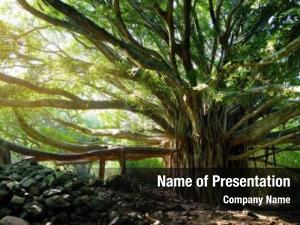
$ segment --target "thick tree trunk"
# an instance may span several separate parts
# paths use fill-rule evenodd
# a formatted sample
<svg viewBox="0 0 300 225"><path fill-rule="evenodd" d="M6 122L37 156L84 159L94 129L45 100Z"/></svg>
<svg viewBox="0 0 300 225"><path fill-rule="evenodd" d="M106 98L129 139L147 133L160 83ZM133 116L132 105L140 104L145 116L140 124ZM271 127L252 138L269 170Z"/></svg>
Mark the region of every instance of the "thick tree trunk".
<svg viewBox="0 0 300 225"><path fill-rule="evenodd" d="M176 141L175 146L178 151L174 154L172 154L170 166L172 169L172 175L175 177L189 177L195 180L199 177L209 173L212 173L214 169L229 168L246 168L248 164L247 161L229 161L229 154L241 154L246 150L245 146L239 146L232 149L227 147L226 134L226 127L228 122L224 111L224 107L216 105L214 106L210 106L210 110L203 108L203 103L195 104L196 100L191 102L186 102L187 105L186 112L180 112L177 118L175 129L176 135ZM218 204L220 199L215 190L204 188L197 188L194 184L192 190L180 188L178 191L183 197L203 202Z"/></svg>
<svg viewBox="0 0 300 225"><path fill-rule="evenodd" d="M247 161L238 161L232 162L228 161L227 155L229 151L225 146L218 142L213 140L209 141L201 139L188 139L190 140L181 145L181 151L173 155L171 161L171 171L173 177L191 177L195 182L197 178L203 177L207 174L211 177L210 175L225 171L219 169L230 169L247 168ZM192 188L180 188L176 191L182 196L188 199L192 199L196 201L204 202L215 205L219 205L221 200L222 200L221 191L215 188L208 187L204 188L198 187L194 184ZM243 150L237 149L241 151Z"/></svg>

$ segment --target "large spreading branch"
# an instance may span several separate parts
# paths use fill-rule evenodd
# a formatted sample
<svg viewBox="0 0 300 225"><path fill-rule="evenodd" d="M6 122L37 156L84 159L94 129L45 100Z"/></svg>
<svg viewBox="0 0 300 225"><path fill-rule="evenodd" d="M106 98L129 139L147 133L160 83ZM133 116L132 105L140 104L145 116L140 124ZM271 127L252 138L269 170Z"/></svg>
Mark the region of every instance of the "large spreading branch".
<svg viewBox="0 0 300 225"><path fill-rule="evenodd" d="M14 152L27 156L33 156L36 160L41 161L67 161L82 160L87 159L91 161L98 160L102 158L106 160L119 160L121 156L128 160L133 160L151 158L168 156L175 150L171 149L167 149L155 147L135 146L123 147L119 147L107 149L91 151L86 152L82 153L72 154L65 154L51 153L28 148L0 139L0 143L1 149L7 149Z"/></svg>
<svg viewBox="0 0 300 225"><path fill-rule="evenodd" d="M167 24L168 32L168 37L169 53L170 63L174 74L176 74L176 76L179 76L178 66L177 65L175 52L176 47L175 36L175 29L174 24L173 13L174 5L173 7L174 1L172 0L168 0L167 10L166 17L163 17Z"/></svg>
<svg viewBox="0 0 300 225"><path fill-rule="evenodd" d="M270 100L266 102L258 108L250 113L244 116L228 131L226 135L229 137L231 134L239 128L246 122L250 119L254 117L260 113L268 109L273 105L274 105L276 101L274 100Z"/></svg>
<svg viewBox="0 0 300 225"><path fill-rule="evenodd" d="M125 110L144 115L151 119L167 131L172 133L173 129L167 120L162 117L159 113L154 111L150 109L141 109L138 107L130 105L125 102L116 100L106 101L90 101L86 100L78 102L59 99L51 99L29 100L21 100L1 99L0 97L0 106L4 106L16 108L16 107L33 108L50 107L54 108L67 109L79 110L98 109L98 110L105 109L116 109Z"/></svg>
<svg viewBox="0 0 300 225"><path fill-rule="evenodd" d="M246 67L258 68L262 66L268 65L278 61L285 57L287 57L293 53L300 49L300 35L288 44L278 51L274 53L269 56L259 60L260 61L255 60L251 61L247 61L240 63L235 63L231 65L230 66L230 67L235 68L237 68L241 66Z"/></svg>
<svg viewBox="0 0 300 225"><path fill-rule="evenodd" d="M12 84L24 87L29 89L35 92L44 94L53 95L57 95L65 97L71 100L77 101L81 101L82 99L75 95L67 91L57 88L51 88L41 87L33 84L25 80L8 75L0 72L0 80L9 84Z"/></svg>
<svg viewBox="0 0 300 225"><path fill-rule="evenodd" d="M184 26L182 44L183 53L182 54L183 64L189 81L191 86L196 86L197 82L195 74L193 71L193 66L191 56L191 39L190 41L191 35L191 21L192 1L190 0L184 0L183 7L183 22Z"/></svg>
<svg viewBox="0 0 300 225"><path fill-rule="evenodd" d="M72 21L78 28L84 32L84 34L87 38L91 37L97 40L110 43L112 45L121 49L135 62L139 65L145 68L157 71L161 71L168 74L170 70L168 66L162 59L158 59L152 55L146 54L140 50L137 46L130 43L127 43L119 39L111 34L106 30L88 18L80 12L73 7L59 0L46 0L46 2L55 9L60 12ZM26 0L18 0L18 2L23 2Z"/></svg>
<svg viewBox="0 0 300 225"><path fill-rule="evenodd" d="M136 132L132 132L127 130L111 129L105 129L95 130L80 126L74 123L63 120L62 119L53 117L53 120L57 121L59 123L64 126L80 132L89 135L99 137L109 137L113 138L131 140L141 142L152 145L156 145L160 144L164 137L160 136L148 135L142 133Z"/></svg>
<svg viewBox="0 0 300 225"><path fill-rule="evenodd" d="M269 146L273 144L272 143L276 142L277 145L282 144L299 144L300 142L300 137L299 130L300 132L300 127L299 125L294 127L286 129L280 129L279 131L275 131L268 134L263 137L260 138L255 144L261 148L265 146Z"/></svg>
<svg viewBox="0 0 300 225"><path fill-rule="evenodd" d="M158 59L164 60L163 59L156 51L146 48L143 46L137 41L135 39L131 34L127 28L127 27L122 17L122 16L120 8L120 1L118 0L114 0L113 4L113 8L116 16L116 25L119 30L121 33L126 39L128 41L135 46L141 51L145 53L155 57Z"/></svg>
<svg viewBox="0 0 300 225"><path fill-rule="evenodd" d="M35 108L44 107L49 107L65 109L83 110L94 109L117 109L130 111L136 113L142 114L148 117L154 121L164 129L170 132L172 128L168 121L162 117L160 113L155 109L148 108L145 106L141 108L140 105L130 102L123 101L117 100L98 101L90 100L84 100L80 98L75 95L61 89L55 88L47 88L38 86L31 83L23 79L17 78L1 73L0 76L0 80L1 80L7 83L14 84L24 87L28 88L38 93L53 95L59 95L68 98L72 100L56 99L42 99L36 100L6 99L0 98L0 106L17 107Z"/></svg>
<svg viewBox="0 0 300 225"><path fill-rule="evenodd" d="M142 68L147 69L153 70L162 74L168 79L173 86L177 86L180 90L188 87L187 83L179 77L174 75L171 68L166 61L162 59L158 53L151 50L147 49L147 53L140 48L130 42L126 42L120 39L108 32L102 27L91 20L84 15L73 7L61 1L57 0L47 0L46 2L50 5L55 9L60 12L71 21L69 25L73 25L76 27L68 29L69 26L63 26L63 24L58 23L54 24L54 25L63 27L70 31L76 32L76 28L80 31L79 33L85 36L89 40L109 59L113 62L119 62L117 59L123 60L124 57L120 58L114 54L110 47L109 47L104 43L109 43L119 53L123 51L130 58L130 62L134 62L133 66L138 66ZM53 21L49 20L46 15L38 11L28 4L26 0L17 0L23 7L34 15L46 21L51 24Z"/></svg>
<svg viewBox="0 0 300 225"><path fill-rule="evenodd" d="M22 129L29 137L42 143L51 146L61 149L76 153L81 152L86 152L92 150L96 150L108 148L106 147L108 146L89 144L75 144L56 140L39 132L31 127L25 120L25 118L16 110L14 110L15 115L17 120L18 120L19 124Z"/></svg>
<svg viewBox="0 0 300 225"><path fill-rule="evenodd" d="M242 144L246 144L255 143L261 136L265 135L270 131L275 128L285 123L292 118L297 117L300 113L300 108L299 104L295 103L296 104L291 104L280 110L262 118L251 125L241 130L234 133L232 138L230 141L231 146L234 146Z"/></svg>
<svg viewBox="0 0 300 225"><path fill-rule="evenodd" d="M271 156L273 156L273 157L277 154L283 152L289 152L300 151L300 147L296 145L297 146L291 145L293 146L289 146L281 148L278 149L274 148L274 151L265 151L265 153L257 156L250 157L249 159L252 160L256 161L256 160L264 158Z"/></svg>
<svg viewBox="0 0 300 225"><path fill-rule="evenodd" d="M284 92L291 93L300 94L300 86L289 85L279 84L273 84L271 85L266 85L255 87L252 88L244 92L247 92L245 93L257 94L262 93L266 91L273 91L271 90Z"/></svg>
<svg viewBox="0 0 300 225"><path fill-rule="evenodd" d="M159 86L163 84L168 85L162 82L158 82L156 79L152 79L151 75L148 71L144 71L138 70L135 74L131 74L126 71L124 71L116 69L105 69L104 72L109 75L111 75L114 79L115 77L125 79L136 82L151 91L151 93L159 99L161 103L169 112L173 113L173 112L175 108L175 104L172 99L172 97L176 96L174 94L174 89L171 93L170 89L162 88L158 88Z"/></svg>
<svg viewBox="0 0 300 225"><path fill-rule="evenodd" d="M50 16L41 12L33 7L29 4L28 4L26 0L17 0L20 5L26 10L35 16L49 23L69 30L80 34L84 34L84 32L74 24L70 23L69 21L63 20L58 19Z"/></svg>
<svg viewBox="0 0 300 225"><path fill-rule="evenodd" d="M262 145L261 145L254 149L246 151L247 152L237 155L235 155L229 156L229 160L233 161L240 160L247 158L248 158L253 155L259 151L268 147L271 146L275 145L280 144L283 142L288 141L292 138L296 137L300 135L300 131L293 133L276 138L270 140ZM281 152L282 151L278 151L277 153Z"/></svg>

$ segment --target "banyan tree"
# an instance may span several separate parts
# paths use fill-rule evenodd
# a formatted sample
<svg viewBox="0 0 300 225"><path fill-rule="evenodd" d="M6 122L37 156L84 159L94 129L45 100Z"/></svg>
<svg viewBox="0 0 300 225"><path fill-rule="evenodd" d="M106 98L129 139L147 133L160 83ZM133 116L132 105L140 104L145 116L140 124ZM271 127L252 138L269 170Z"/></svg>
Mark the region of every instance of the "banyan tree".
<svg viewBox="0 0 300 225"><path fill-rule="evenodd" d="M251 161L274 157L284 151L298 151L300 140L299 118L300 112L299 93L300 39L299 2L292 0L168 0L163 1L137 0L90 0L86 1L66 0L18 0L6 3L13 9L19 8L16 17L26 15L26 25L8 21L1 22L0 41L1 46L0 103L1 109L12 115L18 127L28 139L27 145L19 142L17 137L8 137L2 128L1 148L34 157L38 160L71 161L92 161L119 160L121 165L125 166L125 160L155 157L163 157L171 168L188 168L192 171L204 168L246 168ZM147 124L135 129L123 130L119 128L96 130L78 123L73 117L60 117L61 112L100 112L107 109L113 114L120 111L130 112L127 123L135 123L142 117ZM108 137L116 140L114 147L97 143L73 142L66 138L58 139L42 129L45 120L75 132L95 137ZM47 152L42 146L51 146L65 153ZM123 145L121 140L131 140L132 145ZM267 164L276 163L276 160L267 160Z"/></svg>

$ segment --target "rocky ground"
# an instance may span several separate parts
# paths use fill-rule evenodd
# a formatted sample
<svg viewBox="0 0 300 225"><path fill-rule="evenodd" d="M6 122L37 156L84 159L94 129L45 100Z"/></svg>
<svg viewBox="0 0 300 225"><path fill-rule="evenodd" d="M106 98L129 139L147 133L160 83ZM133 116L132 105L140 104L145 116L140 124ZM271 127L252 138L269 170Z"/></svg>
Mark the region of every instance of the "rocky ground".
<svg viewBox="0 0 300 225"><path fill-rule="evenodd" d="M31 224L34 225L45 224L49 225L54 224L78 224L121 225L145 225L150 224L157 225L162 224L169 225L196 225L205 224L210 225L217 224L228 225L241 224L245 225L249 224L256 225L260 224L281 225L297 224L295 221L295 215L281 214L273 214L246 210L242 211L227 211L215 208L211 208L206 205L179 199L168 192L162 191L138 191L133 187L129 181L119 176L112 177L104 185L101 180L95 179L83 179L79 178L70 172L65 171L53 170L33 162L23 162L5 167L0 167L0 220L0 224L21 225Z"/></svg>

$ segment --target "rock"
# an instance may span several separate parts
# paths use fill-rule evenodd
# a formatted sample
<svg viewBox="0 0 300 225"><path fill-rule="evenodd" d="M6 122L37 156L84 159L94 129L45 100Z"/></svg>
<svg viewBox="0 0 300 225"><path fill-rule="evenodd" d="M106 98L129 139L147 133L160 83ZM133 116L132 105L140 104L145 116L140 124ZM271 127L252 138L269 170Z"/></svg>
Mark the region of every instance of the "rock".
<svg viewBox="0 0 300 225"><path fill-rule="evenodd" d="M28 191L31 195L38 196L40 195L40 189L37 185L33 185L29 187Z"/></svg>
<svg viewBox="0 0 300 225"><path fill-rule="evenodd" d="M41 181L45 178L45 174L41 173L38 174L34 176L35 181Z"/></svg>
<svg viewBox="0 0 300 225"><path fill-rule="evenodd" d="M64 191L68 191L66 192L72 191L74 187L73 188L73 184L74 183L70 182L64 185Z"/></svg>
<svg viewBox="0 0 300 225"><path fill-rule="evenodd" d="M11 200L11 202L10 200L11 204L16 205L23 205L25 201L25 198L15 195L14 195Z"/></svg>
<svg viewBox="0 0 300 225"><path fill-rule="evenodd" d="M66 208L70 206L70 203L67 201L65 199L62 195L56 195L54 196L53 196L45 200L45 203L47 207L51 209L52 207L53 209L60 208Z"/></svg>
<svg viewBox="0 0 300 225"><path fill-rule="evenodd" d="M132 224L129 217L122 216L120 215L115 211L111 211L109 214L109 218L110 220L109 225L123 225Z"/></svg>
<svg viewBox="0 0 300 225"><path fill-rule="evenodd" d="M65 184L63 189L68 192L75 190L81 189L84 185L84 187L87 185L83 184L85 183L79 180L73 180L71 181L70 181Z"/></svg>
<svg viewBox="0 0 300 225"><path fill-rule="evenodd" d="M4 189L3 190L7 189L7 183L8 183L12 180L6 180L4 177L2 180L0 175L0 181L1 179L0 185L0 189Z"/></svg>
<svg viewBox="0 0 300 225"><path fill-rule="evenodd" d="M128 217L122 217L118 216L114 218L109 222L109 225L122 225L137 224L135 223Z"/></svg>
<svg viewBox="0 0 300 225"><path fill-rule="evenodd" d="M16 191L20 189L20 183L17 181L11 181L13 182L8 182L6 185L8 189L12 191Z"/></svg>
<svg viewBox="0 0 300 225"><path fill-rule="evenodd" d="M134 184L124 177L116 176L109 178L104 186L102 180L89 178L84 179L68 172L60 171L54 171L40 165L32 165L28 162L22 162L3 168L0 172L0 217L11 215L28 220L31 225L72 224L94 225L98 224L107 225L133 225L166 224L179 225L206 224L215 219L227 220L232 218L228 216L220 209L219 214L212 213L212 207L204 209L202 205L179 199L167 192L154 191L144 188L137 192ZM260 217L258 222L262 221L262 224L270 224L263 221ZM240 219L235 218L236 224L240 224ZM279 220L273 225L278 225L283 220ZM253 221L255 219L248 217L244 217ZM223 224L230 224L226 222Z"/></svg>
<svg viewBox="0 0 300 225"><path fill-rule="evenodd" d="M21 186L26 189L28 188L35 183L35 180L32 178L25 177L25 178L20 181Z"/></svg>
<svg viewBox="0 0 300 225"><path fill-rule="evenodd" d="M92 208L92 204L91 199L89 195L85 195L80 197L80 201L81 201L83 205L84 203L84 205L89 207Z"/></svg>
<svg viewBox="0 0 300 225"><path fill-rule="evenodd" d="M21 181L22 179L23 178L19 175L15 173L12 174L8 177L12 180Z"/></svg>
<svg viewBox="0 0 300 225"><path fill-rule="evenodd" d="M109 215L109 219L111 219L111 220L116 217L119 217L119 214L115 211L114 210L110 212Z"/></svg>
<svg viewBox="0 0 300 225"><path fill-rule="evenodd" d="M50 197L55 195L63 193L62 192L62 190L60 189L51 189L44 191L43 196L48 197Z"/></svg>
<svg viewBox="0 0 300 225"><path fill-rule="evenodd" d="M119 214L115 211L111 211L109 214L109 218L110 220L109 225L116 225L120 224L120 218Z"/></svg>
<svg viewBox="0 0 300 225"><path fill-rule="evenodd" d="M0 206L0 218L2 218L3 217L11 214L11 210L5 207Z"/></svg>
<svg viewBox="0 0 300 225"><path fill-rule="evenodd" d="M120 218L121 217L117 216L115 217L110 221L109 225L120 225Z"/></svg>
<svg viewBox="0 0 300 225"><path fill-rule="evenodd" d="M7 216L3 218L0 221L0 225L28 225L30 224L26 221L20 218L11 216Z"/></svg>
<svg viewBox="0 0 300 225"><path fill-rule="evenodd" d="M32 201L34 198L35 197L30 194L31 193L25 192L23 196L25 199L25 201L29 202L27 201Z"/></svg>
<svg viewBox="0 0 300 225"><path fill-rule="evenodd" d="M122 176L118 175L110 177L106 181L106 186L113 189L114 190L116 190L128 192L130 193L134 191L129 180Z"/></svg>
<svg viewBox="0 0 300 225"><path fill-rule="evenodd" d="M127 214L129 217L142 219L142 216L140 215L136 212L132 212Z"/></svg>
<svg viewBox="0 0 300 225"><path fill-rule="evenodd" d="M41 214L42 214L43 210L43 206L40 204L36 202L29 202L31 203L26 203L23 207L25 211L29 214L33 216L37 216Z"/></svg>

